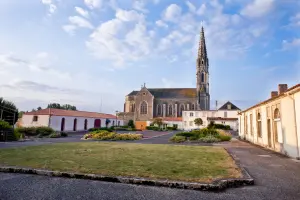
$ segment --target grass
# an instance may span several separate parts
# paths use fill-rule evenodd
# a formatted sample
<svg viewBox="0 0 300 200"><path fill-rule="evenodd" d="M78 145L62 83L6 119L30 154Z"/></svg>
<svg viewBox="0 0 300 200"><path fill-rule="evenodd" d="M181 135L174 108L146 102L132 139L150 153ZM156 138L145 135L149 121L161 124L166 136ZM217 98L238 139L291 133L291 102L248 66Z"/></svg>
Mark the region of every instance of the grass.
<svg viewBox="0 0 300 200"><path fill-rule="evenodd" d="M186 146L168 145L152 145L117 143L104 143L73 143L55 144L8 149L4 149L0 150L0 164L4 165L28 167L63 171L109 175L141 177L155 179L163 179L202 182L210 182L215 179L220 178L237 178L241 176L240 171L234 163L232 159L223 148L217 147Z"/></svg>

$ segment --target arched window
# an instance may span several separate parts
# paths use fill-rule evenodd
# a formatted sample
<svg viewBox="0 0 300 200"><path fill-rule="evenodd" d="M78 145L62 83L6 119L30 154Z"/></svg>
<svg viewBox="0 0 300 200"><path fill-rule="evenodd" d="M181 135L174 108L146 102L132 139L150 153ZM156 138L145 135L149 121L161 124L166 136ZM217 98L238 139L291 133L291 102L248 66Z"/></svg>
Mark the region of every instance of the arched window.
<svg viewBox="0 0 300 200"><path fill-rule="evenodd" d="M280 118L280 113L278 108L277 107L274 111L274 133L275 141L278 142L278 136L277 123L281 123L279 122Z"/></svg>
<svg viewBox="0 0 300 200"><path fill-rule="evenodd" d="M147 104L144 100L141 104L140 109L140 114L147 114Z"/></svg>
<svg viewBox="0 0 300 200"><path fill-rule="evenodd" d="M168 111L168 115L171 116L173 116L173 112L172 105L169 105Z"/></svg>
<svg viewBox="0 0 300 200"><path fill-rule="evenodd" d="M184 105L181 105L180 107L179 114L180 118L182 115L183 110L184 112Z"/></svg>
<svg viewBox="0 0 300 200"><path fill-rule="evenodd" d="M84 130L87 130L88 121L89 120L85 119L84 124Z"/></svg>
<svg viewBox="0 0 300 200"><path fill-rule="evenodd" d="M280 113L278 108L277 107L274 111L274 119L280 119Z"/></svg>
<svg viewBox="0 0 300 200"><path fill-rule="evenodd" d="M191 110L195 110L195 104L192 104L191 106Z"/></svg>
<svg viewBox="0 0 300 200"><path fill-rule="evenodd" d="M77 129L77 119L75 117L73 125L73 131L76 131Z"/></svg>
<svg viewBox="0 0 300 200"><path fill-rule="evenodd" d="M204 64L204 61L202 59L202 64Z"/></svg>
<svg viewBox="0 0 300 200"><path fill-rule="evenodd" d="M157 105L157 115L161 115L162 114L162 110L161 105Z"/></svg>
<svg viewBox="0 0 300 200"><path fill-rule="evenodd" d="M65 118L62 118L61 123L61 131L64 131L65 129Z"/></svg>
<svg viewBox="0 0 300 200"><path fill-rule="evenodd" d="M261 120L261 115L259 112L257 115L257 131L258 137L262 137L262 133Z"/></svg>
<svg viewBox="0 0 300 200"><path fill-rule="evenodd" d="M202 83L205 82L204 78L205 76L203 72L201 75L201 81Z"/></svg>

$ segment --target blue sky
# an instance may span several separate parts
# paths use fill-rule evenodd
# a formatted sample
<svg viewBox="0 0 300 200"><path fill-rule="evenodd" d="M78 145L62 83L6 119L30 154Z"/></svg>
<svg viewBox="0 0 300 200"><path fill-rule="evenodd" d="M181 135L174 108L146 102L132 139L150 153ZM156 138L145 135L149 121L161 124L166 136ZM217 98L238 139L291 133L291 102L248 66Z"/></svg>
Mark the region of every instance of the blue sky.
<svg viewBox="0 0 300 200"><path fill-rule="evenodd" d="M50 102L75 104L80 110L99 111L112 113L116 110L122 110L125 96L133 90L139 89L144 82L148 88L176 87L195 87L196 57L202 20L204 25L210 64L210 85L211 99L224 103L229 99L242 109L269 98L271 90L277 90L278 83L287 83L290 87L300 82L300 3L296 0L191 0L90 0L0 0L0 23L1 27L0 42L0 96L15 102L21 110L30 110L39 106L45 107Z"/></svg>

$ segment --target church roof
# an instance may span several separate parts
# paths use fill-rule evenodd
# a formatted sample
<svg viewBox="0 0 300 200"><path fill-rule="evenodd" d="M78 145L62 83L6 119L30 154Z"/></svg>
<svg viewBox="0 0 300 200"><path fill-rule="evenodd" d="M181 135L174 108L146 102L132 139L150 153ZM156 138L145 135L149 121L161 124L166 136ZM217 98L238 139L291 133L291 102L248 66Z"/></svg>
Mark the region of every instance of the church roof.
<svg viewBox="0 0 300 200"><path fill-rule="evenodd" d="M156 98L196 98L196 88L147 88L148 91ZM128 96L137 95L137 93L140 91L132 91L132 92L128 94Z"/></svg>
<svg viewBox="0 0 300 200"><path fill-rule="evenodd" d="M240 109L229 101L227 102L222 106L217 110L240 110ZM230 109L228 109L228 105L231 105Z"/></svg>

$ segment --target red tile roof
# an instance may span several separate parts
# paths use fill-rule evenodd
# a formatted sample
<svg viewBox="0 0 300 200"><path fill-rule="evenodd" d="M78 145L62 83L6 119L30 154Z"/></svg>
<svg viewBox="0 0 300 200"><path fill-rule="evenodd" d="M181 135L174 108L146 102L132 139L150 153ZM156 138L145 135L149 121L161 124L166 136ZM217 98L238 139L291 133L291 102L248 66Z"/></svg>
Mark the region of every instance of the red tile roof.
<svg viewBox="0 0 300 200"><path fill-rule="evenodd" d="M239 119L237 118L229 118L215 117L209 117L206 119L211 120L217 120L230 121L234 121Z"/></svg>
<svg viewBox="0 0 300 200"><path fill-rule="evenodd" d="M113 119L117 117L114 115L101 113L82 111L65 110L61 109L48 108L46 109L39 110L37 111L24 113L24 115L49 115L51 111L51 116L67 116L78 117L97 118L108 118Z"/></svg>

